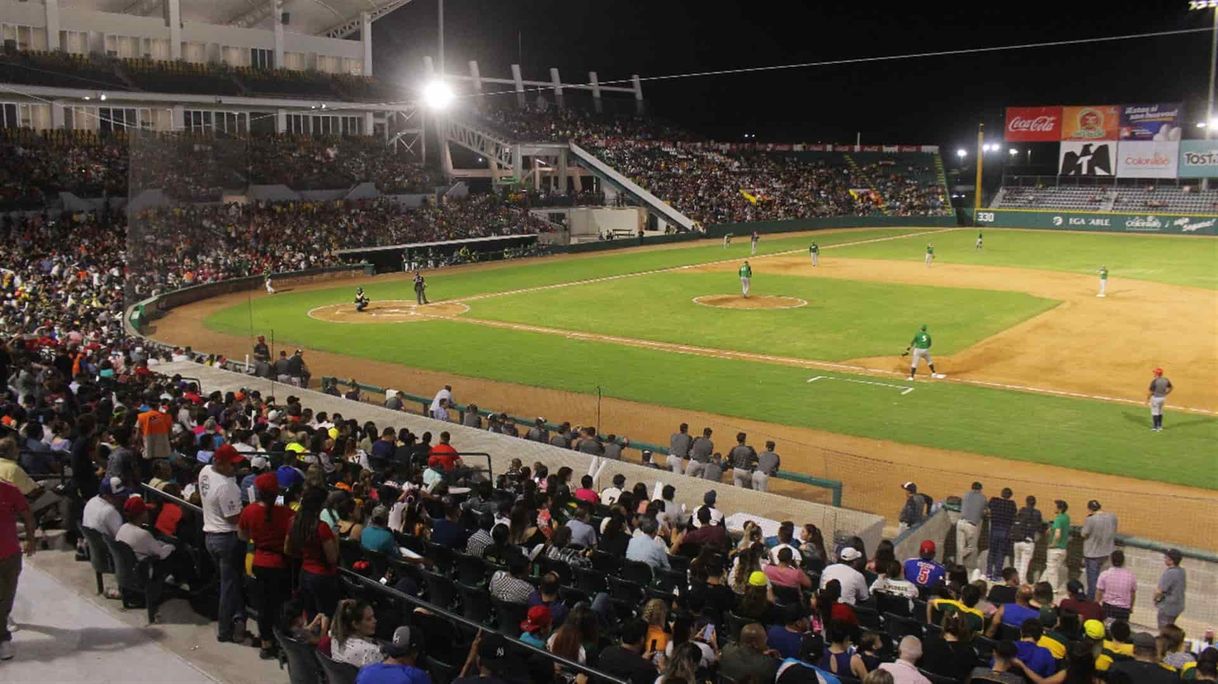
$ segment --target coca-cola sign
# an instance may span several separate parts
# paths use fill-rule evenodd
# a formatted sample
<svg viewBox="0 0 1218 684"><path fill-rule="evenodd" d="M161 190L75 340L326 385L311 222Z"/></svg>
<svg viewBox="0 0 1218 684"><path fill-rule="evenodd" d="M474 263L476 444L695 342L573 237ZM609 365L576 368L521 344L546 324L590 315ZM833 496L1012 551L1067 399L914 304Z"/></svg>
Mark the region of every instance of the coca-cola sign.
<svg viewBox="0 0 1218 684"><path fill-rule="evenodd" d="M1006 109L1006 122L1004 136L1005 140L1011 142L1048 142L1061 140L1062 107L1012 107Z"/></svg>

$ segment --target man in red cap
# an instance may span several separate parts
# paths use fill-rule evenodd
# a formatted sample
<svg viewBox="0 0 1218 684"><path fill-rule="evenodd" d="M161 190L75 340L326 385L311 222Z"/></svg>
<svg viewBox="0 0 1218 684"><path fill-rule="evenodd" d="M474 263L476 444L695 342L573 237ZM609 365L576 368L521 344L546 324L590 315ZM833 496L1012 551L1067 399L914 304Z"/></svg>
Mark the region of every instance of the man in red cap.
<svg viewBox="0 0 1218 684"><path fill-rule="evenodd" d="M1152 371L1154 376L1148 388L1148 394L1147 401L1150 407L1152 419L1152 431L1158 432L1162 431L1163 415L1163 407L1167 397L1174 389L1169 379L1164 376L1162 368L1156 368Z"/></svg>
<svg viewBox="0 0 1218 684"><path fill-rule="evenodd" d="M237 524L242 509L239 485L235 478L238 464L244 461L244 456L229 444L225 443L215 450L211 463L201 470L198 479L198 490L202 500L205 547L219 571L220 587L218 618L218 642L244 642L246 637L242 579L244 568L245 546L237 536Z"/></svg>
<svg viewBox="0 0 1218 684"><path fill-rule="evenodd" d="M143 527L147 520L147 505L141 496L131 496L123 503L123 513L126 521L119 529L115 537L115 541L120 541L130 546L139 562L154 557L160 560L166 560L176 548L171 544L157 539Z"/></svg>
<svg viewBox="0 0 1218 684"><path fill-rule="evenodd" d="M930 589L943 582L947 573L943 566L935 561L936 547L934 541L927 539L922 541L919 550L919 557L906 560L903 566L905 579L915 584L919 589L919 593L924 597L928 595Z"/></svg>

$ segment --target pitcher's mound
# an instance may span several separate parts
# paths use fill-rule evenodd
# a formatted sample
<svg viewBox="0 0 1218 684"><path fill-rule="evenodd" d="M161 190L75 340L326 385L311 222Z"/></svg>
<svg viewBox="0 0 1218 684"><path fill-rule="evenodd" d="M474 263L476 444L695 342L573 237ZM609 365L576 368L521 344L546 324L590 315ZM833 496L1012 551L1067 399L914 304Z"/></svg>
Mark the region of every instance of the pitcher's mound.
<svg viewBox="0 0 1218 684"><path fill-rule="evenodd" d="M795 297L767 295L754 295L746 298L740 295L704 295L692 299L695 303L706 306L733 309L787 309L803 307L807 305L808 301Z"/></svg>
<svg viewBox="0 0 1218 684"><path fill-rule="evenodd" d="M336 304L319 307L308 311L309 317L328 322L353 323L396 323L418 321L430 318L451 318L469 311L469 306L458 302L440 302L423 305L407 300L373 301L363 312L357 312L353 303Z"/></svg>

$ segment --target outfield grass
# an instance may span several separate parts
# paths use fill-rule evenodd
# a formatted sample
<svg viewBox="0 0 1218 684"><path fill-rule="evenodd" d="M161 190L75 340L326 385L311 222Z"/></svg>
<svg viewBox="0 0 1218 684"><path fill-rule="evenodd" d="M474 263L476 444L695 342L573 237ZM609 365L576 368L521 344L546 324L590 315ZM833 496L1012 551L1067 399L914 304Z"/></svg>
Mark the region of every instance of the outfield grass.
<svg viewBox="0 0 1218 684"><path fill-rule="evenodd" d="M1018 293L867 282L768 274L759 269L752 280L753 295L779 294L808 300L806 307L773 310L712 308L692 302L695 296L711 294L739 294L739 281L735 274L677 271L471 301L469 317L513 322L715 348L819 360L838 360L898 353L907 344L921 323L930 322L937 352L954 353L1057 305L1056 301Z"/></svg>
<svg viewBox="0 0 1218 684"><path fill-rule="evenodd" d="M1040 230L985 229L984 250L974 249L976 234L975 229L958 229L922 238L845 247L835 250L824 258L846 257L922 261L927 241L934 243L937 261L956 264L1002 266L1072 272L1097 275L1100 266L1107 266L1113 283L1124 279L1135 279L1218 290L1218 239L1207 237L1172 237L1137 235L1062 233Z"/></svg>
<svg viewBox="0 0 1218 684"><path fill-rule="evenodd" d="M889 388L830 381L807 384L810 375L833 375L766 363L706 358L449 321L390 324L329 324L303 315L311 307L350 301L350 287L266 296L216 313L204 323L211 329L242 336L274 331L278 342L438 371L582 393L601 387L605 396L852 435L1218 489L1211 453L1218 440L1218 419L1191 415L1173 416L1164 433L1149 433L1145 408L945 383L918 383L914 392L904 396ZM673 272L473 301L471 314L710 346L757 339L760 351L829 359L849 354L886 354L905 345L918 322L929 322L944 352L1052 305L1046 300L1003 293L927 288L927 296L909 297L912 286L801 278L759 274L754 287L797 296L790 289L811 288L809 310L754 312L684 308L674 315L665 300L734 290L738 282L729 274ZM972 230L935 232L933 239L942 260L1089 272L1094 255L1103 253L1114 278L1130 277L1122 264L1173 262L1173 270L1146 272L1145 278L1215 288L1218 275L1202 268L1218 241L989 230L985 252L974 254ZM749 248L740 241L727 251L715 245L508 265L428 276L433 299L448 299L745 257ZM917 236L826 250L822 258L850 257L920 259L926 237ZM907 235L918 229L858 231L816 236L821 246ZM374 299L414 299L409 281L378 282L369 290ZM806 249L808 238L762 239L761 253ZM928 307L970 307L967 315L904 309L915 302ZM816 316L811 326L798 316Z"/></svg>

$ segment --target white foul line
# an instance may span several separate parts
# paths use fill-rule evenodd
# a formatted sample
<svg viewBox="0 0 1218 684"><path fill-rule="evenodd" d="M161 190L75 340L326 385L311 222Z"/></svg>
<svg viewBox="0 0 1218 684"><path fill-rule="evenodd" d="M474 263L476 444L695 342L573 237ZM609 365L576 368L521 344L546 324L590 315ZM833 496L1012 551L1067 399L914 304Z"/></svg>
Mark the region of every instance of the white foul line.
<svg viewBox="0 0 1218 684"><path fill-rule="evenodd" d="M911 386L899 385L847 378L842 378L827 376L815 376L807 380L808 384L820 380L835 380L860 384L878 386L902 390L900 394L903 396L912 392L915 388Z"/></svg>

